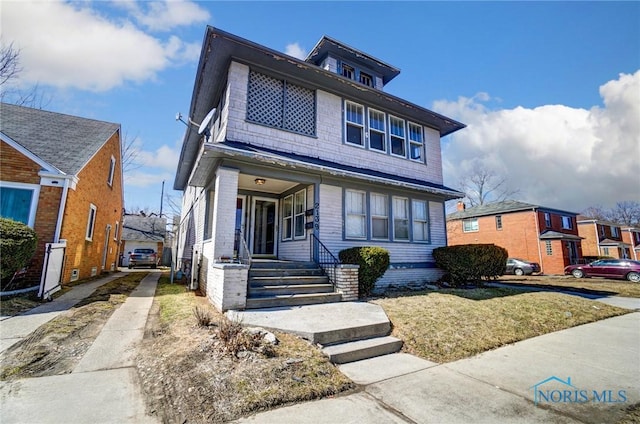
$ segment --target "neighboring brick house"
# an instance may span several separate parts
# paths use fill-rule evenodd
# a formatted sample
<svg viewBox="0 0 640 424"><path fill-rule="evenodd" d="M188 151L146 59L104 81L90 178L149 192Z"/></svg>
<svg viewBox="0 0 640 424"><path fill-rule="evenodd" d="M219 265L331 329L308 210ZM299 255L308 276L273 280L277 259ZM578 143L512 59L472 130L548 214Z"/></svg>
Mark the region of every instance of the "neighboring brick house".
<svg viewBox="0 0 640 424"><path fill-rule="evenodd" d="M634 257L634 246L638 246L629 237L625 237L625 233L632 235L635 231L622 231L626 226L611 222L585 216L579 215L577 219L579 235L584 238L583 243L583 256L590 258L595 258L601 256L629 259Z"/></svg>
<svg viewBox="0 0 640 424"><path fill-rule="evenodd" d="M472 207L467 209L462 202L458 202L458 211L447 215L447 235L449 245L481 243L493 243L506 249L510 257L519 258L539 263L543 272L547 274L563 274L564 266L581 262L583 253L576 223L576 213L549 208L517 201L510 200Z"/></svg>
<svg viewBox="0 0 640 424"><path fill-rule="evenodd" d="M162 258L165 242L167 222L165 218L161 218L157 216L125 215L123 219L123 224L121 236L121 261L120 266L128 266L129 257L127 256L137 248L152 248L158 255L158 259Z"/></svg>
<svg viewBox="0 0 640 424"><path fill-rule="evenodd" d="M630 247L630 258L636 260L640 260L640 228L636 227L624 226L622 228L623 242L627 243Z"/></svg>
<svg viewBox="0 0 640 424"><path fill-rule="evenodd" d="M446 245L444 201L463 196L459 192L443 185L440 139L463 128L463 124L382 91L385 85L400 73L398 69L329 37L323 37L303 61L214 28L207 27L192 97L188 128L184 140L174 188L183 191L183 210L178 237L178 258L187 263L196 251L204 260L199 276L203 281L210 277L211 263L234 255L245 243L253 258L274 258L293 261L319 260L320 241L333 256L351 246L374 245L388 249L391 257L390 268L377 284L378 291L390 285L420 284L438 279L442 272L435 267L432 252L434 248ZM235 231L241 232L244 241L235 239Z"/></svg>
<svg viewBox="0 0 640 424"><path fill-rule="evenodd" d="M43 270L46 243L66 244L61 279L63 283L89 277L115 268L119 243L119 230L123 206L120 125L101 121L2 103L0 107L0 130L1 146L0 165L1 215L26 223L35 230L38 236L38 247L27 276L31 284L39 283Z"/></svg>

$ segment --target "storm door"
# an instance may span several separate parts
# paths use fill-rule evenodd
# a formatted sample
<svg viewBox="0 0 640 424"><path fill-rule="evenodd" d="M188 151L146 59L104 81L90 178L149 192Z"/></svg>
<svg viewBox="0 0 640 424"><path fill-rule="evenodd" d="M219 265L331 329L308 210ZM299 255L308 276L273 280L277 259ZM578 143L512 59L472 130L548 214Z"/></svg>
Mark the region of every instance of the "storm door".
<svg viewBox="0 0 640 424"><path fill-rule="evenodd" d="M276 244L277 238L277 201L272 199L255 197L252 200L251 233L251 248L253 256L276 256L277 252L277 248Z"/></svg>

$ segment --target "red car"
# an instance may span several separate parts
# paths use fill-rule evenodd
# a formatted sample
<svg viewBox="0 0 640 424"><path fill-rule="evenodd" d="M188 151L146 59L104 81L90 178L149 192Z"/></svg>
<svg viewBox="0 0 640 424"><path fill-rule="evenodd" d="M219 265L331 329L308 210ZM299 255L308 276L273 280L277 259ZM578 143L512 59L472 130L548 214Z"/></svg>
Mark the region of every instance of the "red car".
<svg viewBox="0 0 640 424"><path fill-rule="evenodd" d="M565 268L564 272L565 276L570 274L577 278L590 277L599 277L617 279L626 279L632 282L640 283L640 261L624 259L601 259L585 265L570 265Z"/></svg>

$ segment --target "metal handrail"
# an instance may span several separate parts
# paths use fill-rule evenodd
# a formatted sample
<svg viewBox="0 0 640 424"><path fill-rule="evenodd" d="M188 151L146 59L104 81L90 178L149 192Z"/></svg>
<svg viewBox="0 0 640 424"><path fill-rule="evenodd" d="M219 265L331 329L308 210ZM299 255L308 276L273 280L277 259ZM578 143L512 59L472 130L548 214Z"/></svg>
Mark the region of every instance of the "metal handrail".
<svg viewBox="0 0 640 424"><path fill-rule="evenodd" d="M252 260L252 256L243 234L240 229L236 229L235 234L235 239L234 244L237 249L236 259L241 263L248 264L250 267Z"/></svg>
<svg viewBox="0 0 640 424"><path fill-rule="evenodd" d="M319 239L313 232L310 239L311 245L310 253L311 251L311 260L319 266L328 277L331 284L335 286L336 280L336 269L340 263L340 262Z"/></svg>

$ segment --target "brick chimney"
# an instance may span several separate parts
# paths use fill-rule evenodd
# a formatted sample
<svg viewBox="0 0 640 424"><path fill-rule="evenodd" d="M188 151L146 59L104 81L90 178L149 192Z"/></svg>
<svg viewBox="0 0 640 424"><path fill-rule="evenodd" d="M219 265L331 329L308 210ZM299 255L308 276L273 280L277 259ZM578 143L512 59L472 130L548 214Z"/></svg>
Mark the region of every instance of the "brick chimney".
<svg viewBox="0 0 640 424"><path fill-rule="evenodd" d="M465 203L462 201L458 201L457 204L457 211L464 211L466 208Z"/></svg>

